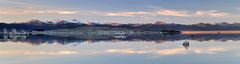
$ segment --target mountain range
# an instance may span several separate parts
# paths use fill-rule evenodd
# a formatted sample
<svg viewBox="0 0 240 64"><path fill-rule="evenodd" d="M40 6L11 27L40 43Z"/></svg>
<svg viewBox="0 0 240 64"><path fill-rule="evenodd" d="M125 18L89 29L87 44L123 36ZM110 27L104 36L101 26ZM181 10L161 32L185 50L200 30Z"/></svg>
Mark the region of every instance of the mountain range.
<svg viewBox="0 0 240 64"><path fill-rule="evenodd" d="M160 22L144 24L128 24L110 23L101 24L99 23L83 23L76 20L70 21L63 20L57 21L47 21L33 20L29 20L31 21L20 23L0 23L0 30L1 30L5 28L10 29L14 28L18 30L23 29L28 31L39 30L37 29L46 30L50 30L65 29L69 29L83 27L102 27L119 28L134 29L138 29L152 31L167 30L171 30L188 31L205 30L207 31L212 30L240 30L240 23L229 23L225 22L212 24L208 23L202 23L187 25L180 24L168 23Z"/></svg>

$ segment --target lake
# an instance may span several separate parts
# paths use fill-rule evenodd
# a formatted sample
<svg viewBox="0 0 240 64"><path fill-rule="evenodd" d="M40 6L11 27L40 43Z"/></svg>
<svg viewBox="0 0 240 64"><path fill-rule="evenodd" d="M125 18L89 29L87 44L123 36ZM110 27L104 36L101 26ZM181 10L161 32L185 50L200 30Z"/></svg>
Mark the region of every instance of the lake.
<svg viewBox="0 0 240 64"><path fill-rule="evenodd" d="M240 59L240 34L223 34L219 35L215 34L200 34L192 35L184 34L182 35L153 35L135 36L123 38L111 38L103 36L101 37L83 37L75 38L69 37L47 36L42 35L34 36L7 36L1 35L0 40L1 38L0 47L0 64L238 64L240 61L237 59ZM182 45L187 42L190 45Z"/></svg>

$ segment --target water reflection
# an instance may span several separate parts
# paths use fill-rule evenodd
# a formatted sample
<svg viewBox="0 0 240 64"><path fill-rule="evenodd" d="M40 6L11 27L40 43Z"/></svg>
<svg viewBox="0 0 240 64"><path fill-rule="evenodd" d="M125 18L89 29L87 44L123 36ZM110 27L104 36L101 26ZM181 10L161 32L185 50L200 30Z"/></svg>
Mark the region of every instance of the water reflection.
<svg viewBox="0 0 240 64"><path fill-rule="evenodd" d="M226 35L210 34L211 35L207 34L206 35L200 34L202 35L144 35L134 36L130 36L123 38L115 38L111 36L97 36L99 37L94 36L90 36L86 37L87 36L77 37L66 37L56 36L38 35L30 35L32 36L24 35L12 35L8 36L4 35L0 35L0 41L3 42L11 41L18 42L27 42L33 45L38 45L46 43L50 44L57 43L64 45L72 43L80 43L85 42L87 41L91 43L95 43L101 41L147 41L152 42L152 41L156 43L163 43L167 41L171 41L188 40L205 41L220 41L224 42L229 41L236 41L240 40L240 35L238 34ZM187 41L182 44L187 48L188 46L189 48L189 41Z"/></svg>
<svg viewBox="0 0 240 64"><path fill-rule="evenodd" d="M186 40L183 44L183 46L186 48L184 49L188 49L190 45L191 44L187 41Z"/></svg>
<svg viewBox="0 0 240 64"><path fill-rule="evenodd" d="M166 36L158 35L132 36L129 36L125 38L111 38L110 36L98 37L71 37L51 36L31 35L23 38L18 38L14 39L7 36L1 36L0 49L0 64L60 64L118 64L176 64L207 64L211 63L216 64L238 64L240 57L240 52L237 51L240 50L239 44L240 45L239 41L240 35L164 35Z"/></svg>

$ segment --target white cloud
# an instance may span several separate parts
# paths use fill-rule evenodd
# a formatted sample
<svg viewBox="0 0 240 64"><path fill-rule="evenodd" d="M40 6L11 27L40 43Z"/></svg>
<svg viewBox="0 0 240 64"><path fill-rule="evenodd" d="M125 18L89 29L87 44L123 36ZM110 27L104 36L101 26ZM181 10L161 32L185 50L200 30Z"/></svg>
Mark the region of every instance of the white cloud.
<svg viewBox="0 0 240 64"><path fill-rule="evenodd" d="M174 10L166 9L151 11L139 11L135 12L131 11L121 12L104 12L88 11L83 11L82 9L80 13L80 10L76 10L62 9L52 8L30 7L19 7L17 8L0 8L0 15L39 15L37 14L46 15L83 15L100 16L124 16L128 17L133 16L167 16L184 17L224 17L230 15L229 13L217 11L217 10L198 11L194 11L180 10Z"/></svg>
<svg viewBox="0 0 240 64"><path fill-rule="evenodd" d="M187 50L184 48L178 48L168 49L154 50L155 49L151 50L141 50L127 49L128 48L124 49L107 49L106 52L109 53L113 53L128 54L155 54L164 56L171 55L175 55L190 54L216 54L218 53L227 51L228 50L223 47L210 47L208 48L197 48L189 50Z"/></svg>
<svg viewBox="0 0 240 64"><path fill-rule="evenodd" d="M195 12L195 16L206 17L224 17L229 15L229 13L224 12L220 12L216 10L210 10L208 11L199 11Z"/></svg>
<svg viewBox="0 0 240 64"><path fill-rule="evenodd" d="M15 8L0 8L1 12L0 10L0 15L40 15L38 14L45 15L63 15L76 14L80 14L80 11L76 10L72 10L62 9L56 9L44 8L40 8L26 7L17 7Z"/></svg>
<svg viewBox="0 0 240 64"><path fill-rule="evenodd" d="M181 54L185 54L186 52L187 51L183 48L178 48L174 49L168 49L156 51L160 54L163 55L172 55Z"/></svg>
<svg viewBox="0 0 240 64"><path fill-rule="evenodd" d="M0 0L1 3L13 4L22 5L20 6L25 5L34 5L36 4L27 3L22 1L16 0Z"/></svg>
<svg viewBox="0 0 240 64"><path fill-rule="evenodd" d="M58 14L62 15L73 14L77 14L79 12L77 11L64 10L47 10L45 11L22 11L26 14Z"/></svg>
<svg viewBox="0 0 240 64"><path fill-rule="evenodd" d="M36 51L22 50L8 50L6 51L0 51L0 55L10 55L8 56L13 55L69 55L78 54L78 52L76 51L65 51L67 50L61 51Z"/></svg>
<svg viewBox="0 0 240 64"><path fill-rule="evenodd" d="M119 12L115 13L106 13L106 16L128 16L139 15L143 15L148 13L146 12Z"/></svg>
<svg viewBox="0 0 240 64"><path fill-rule="evenodd" d="M62 51L52 52L48 52L41 51L37 52L24 52L25 55L67 55L78 54L78 52L76 51Z"/></svg>
<svg viewBox="0 0 240 64"><path fill-rule="evenodd" d="M153 16L157 16L161 15L166 16L171 16L184 17L188 17L192 16L186 13L188 12L184 11L170 10L160 10L158 11L148 11L134 12L128 11L130 12L122 12L108 13L104 14L107 16L137 16L142 15Z"/></svg>
<svg viewBox="0 0 240 64"><path fill-rule="evenodd" d="M11 9L2 9L1 7L0 11L1 9L0 14L1 15L18 15L23 14L23 12L19 10Z"/></svg>
<svg viewBox="0 0 240 64"><path fill-rule="evenodd" d="M197 54L216 54L218 52L222 52L226 51L226 49L219 47L212 47L210 48L205 49L201 48L198 48L193 51Z"/></svg>
<svg viewBox="0 0 240 64"><path fill-rule="evenodd" d="M117 53L130 54L141 54L148 53L148 51L138 51L130 49L108 49L107 52L110 53Z"/></svg>
<svg viewBox="0 0 240 64"><path fill-rule="evenodd" d="M230 15L229 13L217 11L218 10L214 10L200 11L195 11L179 10L173 10L167 9L164 9L155 11L150 11L134 12L123 12L107 13L106 13L102 15L109 16L127 16L125 17L132 16L144 16L142 15L147 16L168 16L183 17L224 17Z"/></svg>
<svg viewBox="0 0 240 64"><path fill-rule="evenodd" d="M184 17L188 17L192 16L185 11L181 11L173 10L161 10L156 13L160 15L171 16Z"/></svg>
<svg viewBox="0 0 240 64"><path fill-rule="evenodd" d="M178 11L179 10L161 10L156 13L158 14L168 16L184 17L225 17L231 15L229 13L225 12L221 12L217 10L213 10L201 11L193 11L189 12L191 11L182 10Z"/></svg>

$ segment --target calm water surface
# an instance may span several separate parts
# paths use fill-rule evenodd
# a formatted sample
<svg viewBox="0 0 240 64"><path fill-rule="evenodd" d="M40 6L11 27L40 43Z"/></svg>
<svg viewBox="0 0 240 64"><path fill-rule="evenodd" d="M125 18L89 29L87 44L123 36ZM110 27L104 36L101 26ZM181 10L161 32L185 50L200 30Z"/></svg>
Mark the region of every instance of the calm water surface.
<svg viewBox="0 0 240 64"><path fill-rule="evenodd" d="M7 39L2 38L0 45L0 64L238 64L240 57L240 40L239 42L240 36L238 35L225 35L221 36L217 35L186 35L184 36L155 36L151 38L146 36L148 38L140 38L114 39L90 39L92 38L84 39L67 38L51 37L28 37L21 39L22 38L14 39ZM184 42L189 42L190 45L183 45Z"/></svg>

